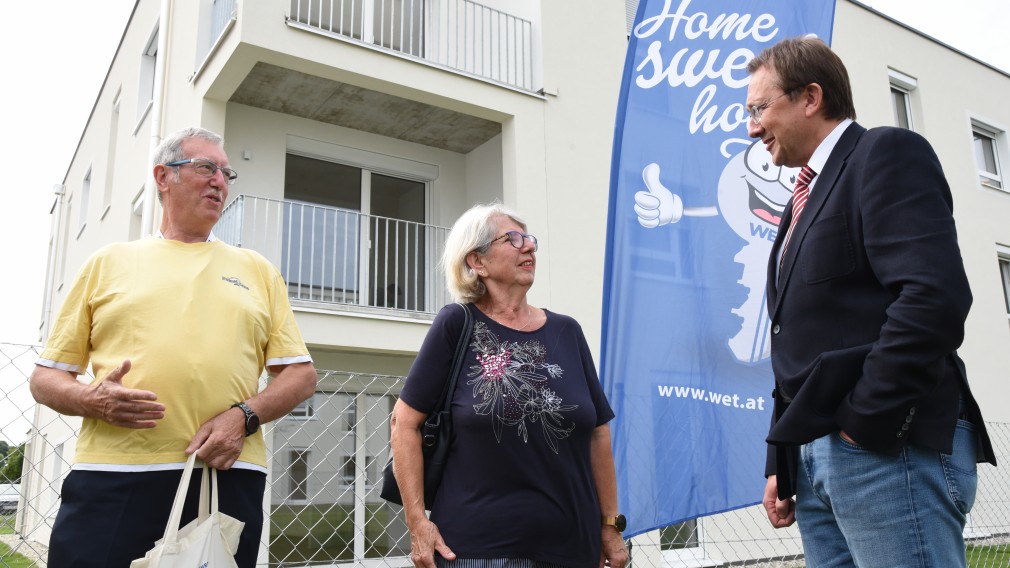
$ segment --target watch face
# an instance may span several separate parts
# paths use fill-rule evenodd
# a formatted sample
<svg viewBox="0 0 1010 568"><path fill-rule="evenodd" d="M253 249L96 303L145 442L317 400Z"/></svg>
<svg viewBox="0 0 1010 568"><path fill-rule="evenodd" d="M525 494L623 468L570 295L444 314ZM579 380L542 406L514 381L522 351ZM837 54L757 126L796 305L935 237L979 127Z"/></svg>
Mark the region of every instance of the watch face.
<svg viewBox="0 0 1010 568"><path fill-rule="evenodd" d="M623 514L618 514L615 520L615 525L618 531L623 533L625 530L627 525L626 518Z"/></svg>
<svg viewBox="0 0 1010 568"><path fill-rule="evenodd" d="M246 425L246 429L249 434L255 433L258 429L260 425L260 421L258 415L254 414L247 416Z"/></svg>

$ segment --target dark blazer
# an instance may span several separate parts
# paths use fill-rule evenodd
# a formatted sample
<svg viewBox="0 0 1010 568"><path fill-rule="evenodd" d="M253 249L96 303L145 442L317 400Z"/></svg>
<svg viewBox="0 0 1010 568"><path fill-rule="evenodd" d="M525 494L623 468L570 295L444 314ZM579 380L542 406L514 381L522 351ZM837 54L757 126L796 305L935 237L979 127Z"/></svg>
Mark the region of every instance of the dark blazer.
<svg viewBox="0 0 1010 568"><path fill-rule="evenodd" d="M964 334L964 324L972 298L957 242L951 193L938 159L927 140L910 130L889 127L867 130L854 122L845 130L816 181L778 270L779 252L792 216L792 203L787 207L769 261L767 294L772 330L771 356L776 385L766 474L778 474L780 499L793 495L797 446L842 429L865 448L896 456L909 443L950 454L961 398L964 402L964 414L979 432L979 459L996 463L980 410L968 387L964 365L956 353Z"/></svg>

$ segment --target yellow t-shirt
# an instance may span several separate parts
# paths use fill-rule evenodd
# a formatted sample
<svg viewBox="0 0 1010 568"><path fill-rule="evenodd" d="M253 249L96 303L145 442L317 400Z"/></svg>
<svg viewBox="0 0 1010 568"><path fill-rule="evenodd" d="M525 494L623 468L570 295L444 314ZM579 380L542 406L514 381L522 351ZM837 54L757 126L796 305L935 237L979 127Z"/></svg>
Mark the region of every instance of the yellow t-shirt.
<svg viewBox="0 0 1010 568"><path fill-rule="evenodd" d="M184 450L202 423L255 394L263 366L310 360L288 300L286 287L278 270L258 253L219 242L189 243L153 238L105 246L85 262L68 294L40 360L54 362L58 367L84 373L90 358L94 373L93 388L126 358L132 361L132 370L123 378L124 387L154 391L165 406L165 417L152 429L123 429L95 419L85 418L77 445L76 463L145 465L184 462ZM262 431L247 438L239 460L266 467L266 455Z"/></svg>

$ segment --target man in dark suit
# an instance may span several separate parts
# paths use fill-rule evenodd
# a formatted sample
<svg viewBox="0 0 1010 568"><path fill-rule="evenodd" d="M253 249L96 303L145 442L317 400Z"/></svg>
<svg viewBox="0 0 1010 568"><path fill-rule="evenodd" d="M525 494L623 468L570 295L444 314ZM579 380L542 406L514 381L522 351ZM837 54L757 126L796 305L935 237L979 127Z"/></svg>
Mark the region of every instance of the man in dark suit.
<svg viewBox="0 0 1010 568"><path fill-rule="evenodd" d="M965 566L963 528L976 491L976 461L995 462L982 416L968 386L963 364L957 355L972 298L957 243L951 193L936 155L927 141L912 131L890 127L867 130L857 124L846 68L828 46L814 37L785 40L763 51L747 66L751 76L747 97L750 136L762 139L777 166L804 167L774 243L768 270L768 303L772 329L772 364L776 382L764 504L772 525L782 528L798 521L808 567Z"/></svg>

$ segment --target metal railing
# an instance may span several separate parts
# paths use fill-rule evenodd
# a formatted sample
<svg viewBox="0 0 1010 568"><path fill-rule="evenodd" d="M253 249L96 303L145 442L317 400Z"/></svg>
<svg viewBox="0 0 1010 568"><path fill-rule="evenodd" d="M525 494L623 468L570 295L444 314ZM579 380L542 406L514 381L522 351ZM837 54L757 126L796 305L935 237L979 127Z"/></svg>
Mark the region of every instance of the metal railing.
<svg viewBox="0 0 1010 568"><path fill-rule="evenodd" d="M378 496L378 482L388 454L389 413L402 385L402 377L320 370L316 394L288 416L265 427L270 467L264 506L266 521L259 566L409 567L409 540L400 508L388 504ZM46 545L59 503L60 485L69 468L80 420L37 408L28 391L27 379L41 348L0 342L0 440L10 441L15 449L26 442L17 514L0 514L0 568L30 565L45 566ZM692 521L635 537L630 541L632 565L638 568L671 568L707 566L803 567L803 558L797 529L771 530L760 505ZM1010 566L1010 469L980 465L977 497L966 531L970 568L992 568ZM1010 464L1010 423L987 423L999 461Z"/></svg>
<svg viewBox="0 0 1010 568"><path fill-rule="evenodd" d="M408 57L422 60L471 75L529 91L533 90L532 22L469 0L290 0L288 22L315 31L319 31L389 50Z"/></svg>
<svg viewBox="0 0 1010 568"><path fill-rule="evenodd" d="M218 238L233 245L258 251L278 266L288 285L289 297L294 300L386 308L404 311L433 313L452 300L446 290L444 276L438 265L448 233L447 228L303 202L240 195L226 207L214 231Z"/></svg>
<svg viewBox="0 0 1010 568"><path fill-rule="evenodd" d="M198 67L210 53L222 36L230 22L237 17L236 4L237 0L213 0L212 4L206 7L206 12L202 12L200 26L206 29L201 31L199 38L199 47L197 53L196 63Z"/></svg>

